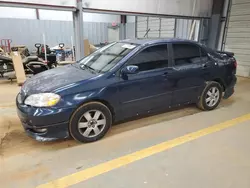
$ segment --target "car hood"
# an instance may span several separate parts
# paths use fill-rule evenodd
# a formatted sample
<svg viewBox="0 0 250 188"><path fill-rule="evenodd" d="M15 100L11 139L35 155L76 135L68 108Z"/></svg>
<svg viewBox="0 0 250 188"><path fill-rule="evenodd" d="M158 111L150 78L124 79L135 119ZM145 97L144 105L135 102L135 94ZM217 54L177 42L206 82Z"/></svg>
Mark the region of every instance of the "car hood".
<svg viewBox="0 0 250 188"><path fill-rule="evenodd" d="M22 93L25 95L29 95L37 93L51 92L60 87L70 85L68 84L73 84L77 82L89 79L97 76L98 75L93 73L88 70L84 70L78 67L80 66L77 65L69 65L61 67L60 67L43 72L34 76L26 81L24 85L22 87Z"/></svg>

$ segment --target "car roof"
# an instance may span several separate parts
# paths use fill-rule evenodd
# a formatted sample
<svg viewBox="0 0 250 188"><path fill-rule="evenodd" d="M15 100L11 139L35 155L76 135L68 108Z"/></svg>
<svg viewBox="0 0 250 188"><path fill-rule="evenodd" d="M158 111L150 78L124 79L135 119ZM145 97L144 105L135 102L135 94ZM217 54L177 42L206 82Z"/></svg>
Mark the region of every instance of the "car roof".
<svg viewBox="0 0 250 188"><path fill-rule="evenodd" d="M138 38L134 39L128 39L122 40L119 42L134 44L140 45L151 44L155 44L165 42L185 42L194 43L198 44L197 43L196 41L186 40L188 39L171 38L148 38L144 39L146 38L140 39L141 38Z"/></svg>

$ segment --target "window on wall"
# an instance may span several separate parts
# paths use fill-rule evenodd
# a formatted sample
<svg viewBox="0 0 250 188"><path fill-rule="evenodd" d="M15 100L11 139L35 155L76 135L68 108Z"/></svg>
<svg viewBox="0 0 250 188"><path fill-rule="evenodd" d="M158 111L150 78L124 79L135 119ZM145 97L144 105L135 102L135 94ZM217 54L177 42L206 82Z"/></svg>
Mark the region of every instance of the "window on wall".
<svg viewBox="0 0 250 188"><path fill-rule="evenodd" d="M36 14L35 9L26 8L22 8L6 7L0 7L0 18L11 18L28 19L36 19Z"/></svg>
<svg viewBox="0 0 250 188"><path fill-rule="evenodd" d="M174 37L175 29L175 19L173 18L169 18L151 17L147 17L137 16L136 23L136 37L139 38L157 38Z"/></svg>
<svg viewBox="0 0 250 188"><path fill-rule="evenodd" d="M139 71L146 71L156 69L163 68L168 66L168 54L167 45L159 45L155 46L149 47L140 52L132 59L131 60L129 64L133 65L137 65L139 67Z"/></svg>
<svg viewBox="0 0 250 188"><path fill-rule="evenodd" d="M194 63L199 63L201 62L200 53L200 48L198 46L191 44L173 44L173 49L175 65L177 66L193 64Z"/></svg>
<svg viewBox="0 0 250 188"><path fill-rule="evenodd" d="M71 21L73 20L72 13L73 12L65 11L61 11L49 10L45 10L39 9L39 13L41 21L42 20L56 20L67 21Z"/></svg>

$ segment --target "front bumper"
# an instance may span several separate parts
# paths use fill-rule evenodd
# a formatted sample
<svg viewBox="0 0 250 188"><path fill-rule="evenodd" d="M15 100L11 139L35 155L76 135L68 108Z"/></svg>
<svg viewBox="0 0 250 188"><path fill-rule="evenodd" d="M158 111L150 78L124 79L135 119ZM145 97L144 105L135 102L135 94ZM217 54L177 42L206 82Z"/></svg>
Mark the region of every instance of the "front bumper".
<svg viewBox="0 0 250 188"><path fill-rule="evenodd" d="M17 101L17 112L18 116L20 119L24 129L27 135L33 138L38 141L54 141L54 140L67 138L69 137L68 124L71 115L74 109L72 108L68 109L64 109L42 108L38 108L32 107L25 105L19 104Z"/></svg>
<svg viewBox="0 0 250 188"><path fill-rule="evenodd" d="M234 93L234 88L237 82L237 78L235 75L234 78L230 85L226 88L224 94L223 98L226 99L227 99L233 95Z"/></svg>
<svg viewBox="0 0 250 188"><path fill-rule="evenodd" d="M49 127L43 127L47 130L44 132L38 132L35 130L40 130L32 126L28 125L27 124L22 122L22 124L27 135L34 139L38 141L52 141L60 139L68 138L69 136L68 128L68 124L67 122L54 125L50 125Z"/></svg>

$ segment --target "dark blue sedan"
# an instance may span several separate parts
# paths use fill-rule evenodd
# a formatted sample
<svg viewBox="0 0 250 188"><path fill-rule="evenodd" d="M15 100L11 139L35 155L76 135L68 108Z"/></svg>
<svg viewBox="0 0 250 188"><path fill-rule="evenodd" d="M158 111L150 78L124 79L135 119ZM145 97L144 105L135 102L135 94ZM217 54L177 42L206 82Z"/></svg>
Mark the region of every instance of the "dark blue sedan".
<svg viewBox="0 0 250 188"><path fill-rule="evenodd" d="M234 87L236 83L236 76L235 76L237 64L233 53L225 52L217 52L197 43L185 40L171 39L159 40L126 40L110 44L100 49L76 63L66 66L46 71L37 75L26 81L17 97L16 101L18 114L26 133L37 140L44 141L66 138L71 136L76 140L83 142L91 142L102 138L107 132L114 122L135 116L164 110L177 106L194 103L203 110L212 110L218 106L222 97L227 98L231 96L234 92Z"/></svg>

